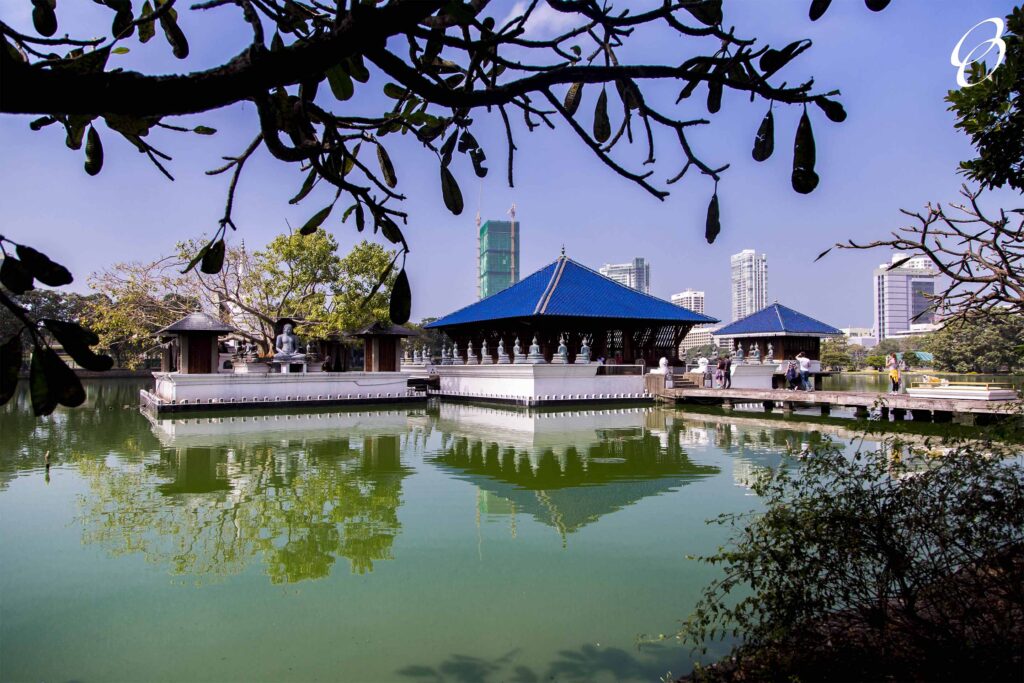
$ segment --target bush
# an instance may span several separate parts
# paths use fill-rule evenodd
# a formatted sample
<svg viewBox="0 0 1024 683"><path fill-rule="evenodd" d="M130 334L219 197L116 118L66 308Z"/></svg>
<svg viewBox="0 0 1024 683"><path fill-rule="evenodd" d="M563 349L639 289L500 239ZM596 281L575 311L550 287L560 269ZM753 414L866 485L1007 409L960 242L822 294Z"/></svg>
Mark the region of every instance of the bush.
<svg viewBox="0 0 1024 683"><path fill-rule="evenodd" d="M913 472L890 454L902 451L897 443L886 449L849 458L830 445L793 466L765 473L754 486L768 507L763 514L725 515L715 521L737 527L732 546L702 560L723 566L725 576L708 587L678 637L702 648L709 640L731 636L744 638L727 663L695 671L696 680L1017 680L1024 665L1024 474L1020 460L996 458L992 451L961 447Z"/></svg>

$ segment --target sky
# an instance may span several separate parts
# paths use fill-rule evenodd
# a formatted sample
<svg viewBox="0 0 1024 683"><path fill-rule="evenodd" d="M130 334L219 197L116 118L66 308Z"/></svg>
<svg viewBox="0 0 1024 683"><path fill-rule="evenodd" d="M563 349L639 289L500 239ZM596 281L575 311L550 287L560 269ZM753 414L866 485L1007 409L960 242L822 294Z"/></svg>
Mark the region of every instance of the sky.
<svg viewBox="0 0 1024 683"><path fill-rule="evenodd" d="M472 131L488 154L489 175L477 181L467 157L458 154L452 168L465 196L466 211L455 217L443 205L436 159L410 135L388 143L410 218L405 230L411 249L406 267L413 289L412 319L443 315L474 301L477 289L475 215L503 220L514 201L521 230L521 273L523 277L557 258L563 245L568 256L593 268L642 256L650 262L652 294L664 298L688 288L705 290L707 314L729 320L729 256L747 247L768 254L768 297L836 326L872 325L872 269L890 258L886 252L833 252L817 263L814 258L837 240L881 238L908 220L899 209L922 210L926 204L956 202L963 177L956 173L958 162L973 155L967 136L955 129L943 97L957 82L949 54L963 34L983 19L1008 15L1012 1L897 0L881 13L868 11L861 0L838 0L817 23L807 19L808 0L726 0L724 22L739 34L778 47L805 37L814 45L776 76L793 84L812 76L819 90L838 89L849 117L842 123L830 123L816 106L809 109L817 146L818 189L806 196L790 187L793 137L802 109L784 105L775 106L775 154L763 164L752 161L750 150L766 104L726 92L720 113L707 116L704 87L676 106L677 84L644 86L646 97L674 116L712 120L690 135L694 150L711 165L731 164L718 187L723 231L713 246L704 241L705 215L714 184L691 170L663 202L604 167L567 127L528 133L520 118L512 120L517 143L514 189L506 184L504 135L498 113L475 112ZM152 260L172 252L177 241L212 234L223 211L228 178L205 176L226 155L239 154L257 132L254 107L240 104L168 123L214 126L219 133L209 137L155 131L148 140L175 158L167 165L177 180L170 182L128 143L100 127L106 155L103 172L92 178L83 171L83 152L66 149L60 126L29 131L30 116L0 115L0 211L3 235L39 248L75 273L74 289L86 291L88 274L122 261ZM240 230L228 238L255 248L304 221L330 201L326 189L317 189L299 206L289 206L305 175L261 150L247 165L236 196L235 221ZM179 20L193 47L187 61L176 61L159 35L146 46L131 38L129 54L113 56L109 65L152 73L177 73L216 66L240 51L249 38L235 7L182 12ZM706 46L652 29L637 33L620 52L621 63L678 63ZM60 2L57 9L62 32L73 25L106 29L112 15L94 3ZM661 188L682 166L679 146L661 134L653 181ZM388 103L379 92L385 81L376 73L368 85L358 85L352 110L378 114ZM0 19L26 31L30 25L28 0L0 0ZM346 251L362 236L335 211L325 224ZM564 26L562 16L547 10L530 29L540 38ZM1011 208L1024 206L1018 193L1006 190L988 193L985 206ZM515 15L524 3L493 1L486 12L499 20ZM588 130L598 88L585 87L579 118ZM640 145L619 157L628 163L641 160L646 150ZM968 46L989 38L980 28ZM619 8L650 4L617 2Z"/></svg>

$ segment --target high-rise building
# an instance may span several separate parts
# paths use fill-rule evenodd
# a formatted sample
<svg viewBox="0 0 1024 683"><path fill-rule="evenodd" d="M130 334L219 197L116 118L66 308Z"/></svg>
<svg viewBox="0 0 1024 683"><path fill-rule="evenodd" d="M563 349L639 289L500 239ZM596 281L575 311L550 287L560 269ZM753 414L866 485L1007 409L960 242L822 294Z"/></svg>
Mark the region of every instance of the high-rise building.
<svg viewBox="0 0 1024 683"><path fill-rule="evenodd" d="M688 289L678 293L671 295L670 299L672 303L698 313L704 314L705 308L705 291Z"/></svg>
<svg viewBox="0 0 1024 683"><path fill-rule="evenodd" d="M630 263L616 264L606 264L599 269L600 274L631 288L644 293L650 293L650 269L644 257L636 257Z"/></svg>
<svg viewBox="0 0 1024 683"><path fill-rule="evenodd" d="M893 269L893 265L907 258L906 254L896 253L889 264L881 264L874 272L874 329L879 340L913 332L916 325L925 330L937 321L931 297L935 292L936 280L939 274L926 257L913 257Z"/></svg>
<svg viewBox="0 0 1024 683"><path fill-rule="evenodd" d="M507 221L489 220L480 225L478 217L479 253L478 282L478 293L480 300L492 295L519 281L520 248L519 227L513 210L510 214L513 220Z"/></svg>
<svg viewBox="0 0 1024 683"><path fill-rule="evenodd" d="M732 306L732 320L735 321L762 309L767 306L767 260L765 254L758 254L752 249L747 249L731 256Z"/></svg>

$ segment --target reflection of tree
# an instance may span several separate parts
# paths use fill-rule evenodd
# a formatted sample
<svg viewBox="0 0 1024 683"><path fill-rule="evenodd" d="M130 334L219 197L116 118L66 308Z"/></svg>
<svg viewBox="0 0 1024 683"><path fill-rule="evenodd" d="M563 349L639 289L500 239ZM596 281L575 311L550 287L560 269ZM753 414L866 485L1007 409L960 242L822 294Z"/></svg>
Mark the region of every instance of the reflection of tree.
<svg viewBox="0 0 1024 683"><path fill-rule="evenodd" d="M16 394L0 411L0 490L6 488L7 482L21 472L41 468L46 452L50 453L51 462L58 465L76 453L103 454L116 451L130 462L138 462L145 453L155 451L160 446L146 425L146 421L137 411L121 409L126 405L138 405L138 390L145 385L141 380L85 380L88 400L80 409L59 409L49 416L33 417L27 383L21 382Z"/></svg>
<svg viewBox="0 0 1024 683"><path fill-rule="evenodd" d="M143 553L149 561L168 565L173 573L204 576L238 574L259 554L273 583L287 583L328 576L337 557L348 558L352 572L370 572L374 562L392 558L391 548L400 528L397 512L401 497L401 482L408 472L401 467L399 436L366 436L359 450L345 440L253 447L239 452L228 447L164 449L159 461L133 468L88 458L79 459L79 467L92 492L81 500L85 542L102 544L114 554Z"/></svg>

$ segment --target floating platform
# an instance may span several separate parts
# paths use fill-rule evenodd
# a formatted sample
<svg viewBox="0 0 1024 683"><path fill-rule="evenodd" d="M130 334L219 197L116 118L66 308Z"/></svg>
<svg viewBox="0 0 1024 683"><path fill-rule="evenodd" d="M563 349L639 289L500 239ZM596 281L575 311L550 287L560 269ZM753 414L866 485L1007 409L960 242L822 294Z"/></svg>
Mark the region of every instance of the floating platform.
<svg viewBox="0 0 1024 683"><path fill-rule="evenodd" d="M438 366L434 368L439 379L439 388L430 393L445 400L510 404L530 407L574 403L597 403L652 402L655 398L646 389L642 365L601 365L596 363L576 364L544 363L538 364L519 363L519 364Z"/></svg>
<svg viewBox="0 0 1024 683"><path fill-rule="evenodd" d="M366 404L407 403L427 400L426 392L409 386L410 374L401 372L349 372L330 373L230 374L198 374L152 373L157 383L153 391L140 390L142 408L158 414L202 410L234 410L272 407L276 408L319 407Z"/></svg>

